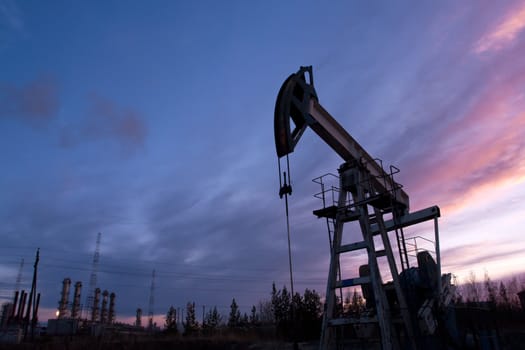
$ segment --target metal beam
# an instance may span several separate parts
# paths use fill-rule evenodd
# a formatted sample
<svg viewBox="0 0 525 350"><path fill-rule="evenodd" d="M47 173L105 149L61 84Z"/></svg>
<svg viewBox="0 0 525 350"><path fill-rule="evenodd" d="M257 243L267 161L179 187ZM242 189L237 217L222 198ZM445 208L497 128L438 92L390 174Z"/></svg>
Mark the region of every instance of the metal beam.
<svg viewBox="0 0 525 350"><path fill-rule="evenodd" d="M375 188L380 193L387 192L391 193L393 201L405 206L407 213L409 210L409 197L407 193L400 188L400 185L395 183L392 178L376 161L315 99L310 99L308 114L313 118L307 121L309 126L339 155L346 161L360 161L370 174Z"/></svg>
<svg viewBox="0 0 525 350"><path fill-rule="evenodd" d="M437 206L433 206L428 208L424 209L398 217L396 220L391 220L385 221L385 228L387 232L413 225L426 221L432 220L436 218L440 217L440 208ZM379 233L379 228L377 224L372 224L371 227L372 233L375 234Z"/></svg>

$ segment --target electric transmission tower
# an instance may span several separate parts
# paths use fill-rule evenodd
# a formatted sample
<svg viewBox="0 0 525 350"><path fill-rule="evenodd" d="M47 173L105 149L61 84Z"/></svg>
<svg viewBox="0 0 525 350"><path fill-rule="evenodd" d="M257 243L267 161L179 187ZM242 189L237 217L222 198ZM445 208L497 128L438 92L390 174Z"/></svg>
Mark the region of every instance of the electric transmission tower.
<svg viewBox="0 0 525 350"><path fill-rule="evenodd" d="M21 283L23 270L24 264L24 260L22 257L20 264L19 269L16 280L15 288L15 292L20 290Z"/></svg>
<svg viewBox="0 0 525 350"><path fill-rule="evenodd" d="M88 295L86 301L86 305L85 309L87 313L86 318L88 317L89 311L93 309L94 295L97 283L97 274L99 262L100 254L100 250L101 234L100 232L97 234L96 247L93 258L92 267L92 271L90 277Z"/></svg>
<svg viewBox="0 0 525 350"><path fill-rule="evenodd" d="M148 317L148 328L153 331L153 325L154 305L154 296L155 282L155 278L156 272L155 274L155 269L153 269L152 274L152 279L151 283L149 300Z"/></svg>

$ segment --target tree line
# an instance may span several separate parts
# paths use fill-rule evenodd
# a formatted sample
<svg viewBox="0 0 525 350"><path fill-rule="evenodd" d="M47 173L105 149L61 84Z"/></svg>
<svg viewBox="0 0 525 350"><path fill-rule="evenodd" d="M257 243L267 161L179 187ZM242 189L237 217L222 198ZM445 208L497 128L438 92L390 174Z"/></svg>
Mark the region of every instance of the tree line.
<svg viewBox="0 0 525 350"><path fill-rule="evenodd" d="M271 328L276 336L284 338L295 338L299 340L314 339L319 336L321 325L322 308L321 297L315 290L305 289L303 295L297 292L292 296L285 286L278 290L273 282L270 299L261 301L257 305L252 305L249 313L241 313L234 297L232 300L227 318L220 314L215 306L206 312L201 323L197 322L195 302L188 302L186 305L184 319L180 330L177 321L177 309L171 306L166 314L165 332L171 334L181 334L187 336L201 335L209 336L225 332L250 332L255 333L259 330Z"/></svg>
<svg viewBox="0 0 525 350"><path fill-rule="evenodd" d="M493 309L506 310L521 310L522 306L519 299L518 294L520 291L525 290L525 281L519 282L517 277L515 276L508 280L493 281L485 270L483 281L478 280L474 272L471 271L464 284L458 285L457 281L453 284L457 285L456 292L454 298L456 303L471 306L482 305Z"/></svg>
<svg viewBox="0 0 525 350"><path fill-rule="evenodd" d="M177 311L172 305L166 315L165 331L169 333L187 335L213 335L226 332L256 333L261 330L271 328L274 336L285 339L294 340L310 340L319 338L321 329L323 306L320 295L315 290L305 289L302 295L296 292L293 297L285 286L279 290L273 282L269 299L260 301L257 305L253 305L249 313L241 313L234 297L232 300L229 313L226 317L219 313L216 306L206 311L201 324L197 320L194 301L187 303L181 329L177 326ZM472 271L462 285L455 278L454 283L456 287L453 300L456 305L489 307L494 310L519 313L523 310L517 293L521 290L525 290L525 281L519 282L516 276L507 281L493 281L485 271L484 280L479 282ZM336 314L358 317L366 310L366 301L356 288L343 295L337 295L336 300Z"/></svg>

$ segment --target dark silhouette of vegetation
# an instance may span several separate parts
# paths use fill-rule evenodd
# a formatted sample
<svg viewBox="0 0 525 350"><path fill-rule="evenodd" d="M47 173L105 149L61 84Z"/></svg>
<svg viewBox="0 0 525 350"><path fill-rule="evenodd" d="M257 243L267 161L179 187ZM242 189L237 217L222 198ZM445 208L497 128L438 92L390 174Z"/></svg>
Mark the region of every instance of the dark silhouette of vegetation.
<svg viewBox="0 0 525 350"><path fill-rule="evenodd" d="M257 314L257 310L255 306L256 305L253 305L251 310L250 317L249 321L251 326L255 326L258 325L259 321L259 318Z"/></svg>
<svg viewBox="0 0 525 350"><path fill-rule="evenodd" d="M519 290L525 290L525 280L519 285L516 277L496 282L491 280L486 271L483 282L477 282L474 273L471 272L465 284L457 286L456 294L454 298L455 307L455 316L458 327L470 332L478 332L485 335L489 332L493 332L501 344L502 348L511 349L522 349L525 342L525 333L519 330L525 329L525 305L521 305L518 295ZM474 342L480 342L479 338L473 337Z"/></svg>
<svg viewBox="0 0 525 350"><path fill-rule="evenodd" d="M221 325L222 321L222 317L219 313L216 306L214 308L209 310L206 314L206 315L202 324L202 330L204 335L214 335L217 331Z"/></svg>
<svg viewBox="0 0 525 350"><path fill-rule="evenodd" d="M498 282L493 282L486 271L483 282L478 282L474 272L470 272L465 284L456 286L455 303L459 305L476 306L480 306L496 310L523 310L518 297L518 292L525 289L525 281L519 284L516 276L506 281L502 280Z"/></svg>
<svg viewBox="0 0 525 350"><path fill-rule="evenodd" d="M236 302L234 297L232 301L230 308L230 312L227 325L229 328L234 329L240 326L241 322L241 318L237 303Z"/></svg>
<svg viewBox="0 0 525 350"><path fill-rule="evenodd" d="M278 336L290 339L293 337L300 341L305 340L310 340L318 338L321 330L321 302L319 294L312 290L306 289L302 297L298 292L291 297L285 286L282 290L277 290L274 283L272 286L271 300L274 316L274 320Z"/></svg>
<svg viewBox="0 0 525 350"><path fill-rule="evenodd" d="M296 292L293 296L284 285L281 290L273 283L268 299L260 301L245 312L241 311L236 299L232 299L228 314L221 315L215 306L206 310L201 326L196 320L195 302L187 302L183 326L183 335L189 340L202 338L213 339L219 338L240 339L255 341L275 340L290 341L314 341L320 338L322 319L322 304L320 295L314 290L306 289L303 294ZM496 332L498 339L511 350L514 339L524 340L525 335L509 334L499 330L525 325L525 313L516 294L521 290L525 290L525 280L519 283L517 278L499 281L493 281L486 272L482 281L479 280L474 273L470 273L462 285L454 281L457 286L453 300L458 329L465 334L471 332L477 336L476 330L483 332ZM366 301L360 292L360 287L347 292L343 298L338 297L336 307L338 315L346 317L360 317L367 311ZM177 311L171 306L166 315L165 333L177 335ZM177 336L176 339L184 339Z"/></svg>
<svg viewBox="0 0 525 350"><path fill-rule="evenodd" d="M185 322L183 323L184 329L184 335L186 336L193 335L197 334L199 329L199 325L197 321L196 322L195 307L195 303L188 302L186 307L186 311Z"/></svg>
<svg viewBox="0 0 525 350"><path fill-rule="evenodd" d="M171 305L166 315L165 328L166 333L174 334L178 334L177 323L177 316L176 309L172 306Z"/></svg>

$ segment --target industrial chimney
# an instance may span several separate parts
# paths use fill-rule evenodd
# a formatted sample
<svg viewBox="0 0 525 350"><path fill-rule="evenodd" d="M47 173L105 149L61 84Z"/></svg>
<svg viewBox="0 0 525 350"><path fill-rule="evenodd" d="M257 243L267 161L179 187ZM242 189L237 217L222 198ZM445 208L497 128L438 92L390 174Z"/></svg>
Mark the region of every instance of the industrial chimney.
<svg viewBox="0 0 525 350"><path fill-rule="evenodd" d="M140 327L142 327L142 320L141 322L142 314L142 310L141 308L137 308L136 313L136 319L135 326Z"/></svg>
<svg viewBox="0 0 525 350"><path fill-rule="evenodd" d="M61 294L61 298L59 302L58 315L58 319L65 318L67 315L68 303L70 286L71 282L70 278L65 278L63 281L63 285Z"/></svg>
<svg viewBox="0 0 525 350"><path fill-rule="evenodd" d="M109 313L107 323L110 324L114 323L115 319L115 298L116 296L114 292L112 292L109 297L110 298L109 305Z"/></svg>
<svg viewBox="0 0 525 350"><path fill-rule="evenodd" d="M100 288L96 288L94 292L93 306L92 311L92 317L91 321L93 322L97 322L98 321L99 313L99 307L100 295L101 291Z"/></svg>
<svg viewBox="0 0 525 350"><path fill-rule="evenodd" d="M101 317L100 322L103 323L103 324L107 322L108 310L107 311L108 302L108 298L109 292L106 290L104 290L102 294L103 297L102 302Z"/></svg>
<svg viewBox="0 0 525 350"><path fill-rule="evenodd" d="M82 283L78 280L75 284L74 296L71 314L72 319L76 319L80 317L80 305L81 293Z"/></svg>

